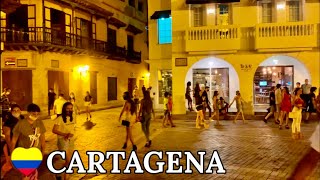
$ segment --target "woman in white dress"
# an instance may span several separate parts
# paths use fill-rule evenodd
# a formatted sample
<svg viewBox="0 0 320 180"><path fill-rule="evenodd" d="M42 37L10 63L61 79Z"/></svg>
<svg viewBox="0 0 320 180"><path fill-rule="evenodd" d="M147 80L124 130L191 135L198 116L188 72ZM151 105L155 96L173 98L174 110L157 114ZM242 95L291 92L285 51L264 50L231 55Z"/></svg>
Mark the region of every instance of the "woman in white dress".
<svg viewBox="0 0 320 180"><path fill-rule="evenodd" d="M88 120L88 115L90 118L90 122L91 120L91 116L92 118L90 111L90 109L93 99L89 92L87 90L86 95L84 99L85 102L84 105L86 108L87 122Z"/></svg>
<svg viewBox="0 0 320 180"><path fill-rule="evenodd" d="M122 125L126 127L126 137L125 142L122 148L125 149L127 148L127 141L130 140L132 144L134 152L136 149L137 151L137 147L134 143L132 133L132 126L136 121L137 123L138 119L136 111L136 105L132 99L129 92L125 92L123 95L123 99L125 100L125 103L119 117L119 123L121 120ZM126 117L121 119L121 118L123 114L124 112Z"/></svg>

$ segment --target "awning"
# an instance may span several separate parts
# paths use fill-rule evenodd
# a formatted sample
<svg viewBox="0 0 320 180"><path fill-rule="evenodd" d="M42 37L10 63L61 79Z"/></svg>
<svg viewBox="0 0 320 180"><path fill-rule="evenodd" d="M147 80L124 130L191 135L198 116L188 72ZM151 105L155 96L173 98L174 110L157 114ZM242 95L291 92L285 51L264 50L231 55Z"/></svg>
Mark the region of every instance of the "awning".
<svg viewBox="0 0 320 180"><path fill-rule="evenodd" d="M186 0L186 4L201 4L216 3L229 3L236 2L240 2L240 0Z"/></svg>
<svg viewBox="0 0 320 180"><path fill-rule="evenodd" d="M126 29L126 31L132 32L134 35L138 34L143 32L143 31L130 24L129 24Z"/></svg>
<svg viewBox="0 0 320 180"><path fill-rule="evenodd" d="M167 18L169 18L171 14L171 10L165 10L163 11L155 11L153 15L152 14L151 19Z"/></svg>
<svg viewBox="0 0 320 180"><path fill-rule="evenodd" d="M116 26L117 28L124 27L127 25L127 24L113 17L112 17L108 19L108 24L110 24Z"/></svg>

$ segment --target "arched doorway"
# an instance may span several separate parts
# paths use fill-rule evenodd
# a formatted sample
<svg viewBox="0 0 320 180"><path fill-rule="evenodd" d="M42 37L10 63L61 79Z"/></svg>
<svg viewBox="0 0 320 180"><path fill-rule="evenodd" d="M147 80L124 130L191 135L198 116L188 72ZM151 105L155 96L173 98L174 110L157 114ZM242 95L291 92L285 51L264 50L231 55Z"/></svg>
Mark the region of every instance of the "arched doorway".
<svg viewBox="0 0 320 180"><path fill-rule="evenodd" d="M311 81L311 77L309 72L305 65L298 60L292 57L288 56L279 55L277 56L273 56L267 59L260 64L255 73L253 86L254 90L254 97L253 101L255 105L259 106L260 105L264 105L268 106L269 102L269 92L271 87L277 85L275 84L280 84L284 87L285 86L289 88L290 92L292 92L296 82L303 84L305 79L309 79L309 83Z"/></svg>
<svg viewBox="0 0 320 180"><path fill-rule="evenodd" d="M235 92L240 89L239 82L239 78L237 73L233 66L228 62L218 58L213 57L209 57L200 60L192 65L188 71L186 75L185 82L185 88L188 81L190 80L193 90L197 81L200 85L200 87L209 86L210 89L209 94L209 98L210 102L214 91L219 91L220 97L224 97L225 101L229 103L235 95ZM193 99L193 103L195 102ZM187 102L186 105L187 108Z"/></svg>

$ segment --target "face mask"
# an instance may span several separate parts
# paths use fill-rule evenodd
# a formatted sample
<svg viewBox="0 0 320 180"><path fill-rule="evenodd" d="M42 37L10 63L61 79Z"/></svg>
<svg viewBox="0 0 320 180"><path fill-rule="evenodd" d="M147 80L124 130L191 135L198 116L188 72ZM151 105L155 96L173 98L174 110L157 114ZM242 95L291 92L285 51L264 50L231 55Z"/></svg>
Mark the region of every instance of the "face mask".
<svg viewBox="0 0 320 180"><path fill-rule="evenodd" d="M30 114L29 118L34 121L38 119L38 117L35 117L31 115Z"/></svg>
<svg viewBox="0 0 320 180"><path fill-rule="evenodd" d="M72 95L69 96L72 98L74 98L74 96Z"/></svg>
<svg viewBox="0 0 320 180"><path fill-rule="evenodd" d="M12 113L12 116L16 118L19 118L20 117L20 113Z"/></svg>

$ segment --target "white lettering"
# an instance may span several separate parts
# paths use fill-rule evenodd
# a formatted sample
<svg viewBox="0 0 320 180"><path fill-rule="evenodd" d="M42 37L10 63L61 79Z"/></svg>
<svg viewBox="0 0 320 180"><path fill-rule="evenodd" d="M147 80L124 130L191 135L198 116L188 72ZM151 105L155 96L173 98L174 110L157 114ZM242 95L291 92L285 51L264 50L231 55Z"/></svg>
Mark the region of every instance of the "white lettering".
<svg viewBox="0 0 320 180"><path fill-rule="evenodd" d="M148 173L153 174L163 173L164 166L165 162L156 162L156 164L158 168L158 170L154 170L150 168L150 157L153 155L157 155L161 161L162 159L162 152L158 151L160 152L154 151L150 151L152 152L149 152L145 155L144 160L144 167Z"/></svg>
<svg viewBox="0 0 320 180"><path fill-rule="evenodd" d="M186 159L187 164L186 162L187 169L186 167L185 173L191 173L189 174L193 173L193 170L191 168L191 163L192 163L200 174L203 174L204 168L204 154L205 156L206 152L200 152L202 151L198 152L198 154L200 157L200 163L198 162L191 152L186 152L185 151Z"/></svg>
<svg viewBox="0 0 320 180"><path fill-rule="evenodd" d="M78 151L74 151L74 152L70 161L69 167L68 168L66 172L68 174L73 174L73 169L71 168L78 168L77 174L86 173L86 171L83 164L79 154Z"/></svg>
<svg viewBox="0 0 320 180"><path fill-rule="evenodd" d="M216 167L218 168L216 172L218 174L225 174L226 172L226 170L224 168L220 158L218 152L215 150L212 155L211 158L210 162L206 171L207 174L212 173L213 173L213 172L212 168Z"/></svg>
<svg viewBox="0 0 320 180"><path fill-rule="evenodd" d="M112 167L113 167L111 171L109 171L113 174L117 174L121 173L120 169L119 168L119 155L121 156L124 161L125 157L125 152L119 152L113 151L115 152L106 152L106 159L109 159L111 155L113 156Z"/></svg>
<svg viewBox="0 0 320 180"><path fill-rule="evenodd" d="M182 152L166 152L166 153L168 157L168 170L167 168L166 173L178 174L182 173L182 166L179 166L179 159L181 158L182 154ZM174 168L174 164L175 165L179 167L179 169L175 170ZM178 155L178 159L177 156L175 159L174 155Z"/></svg>
<svg viewBox="0 0 320 180"><path fill-rule="evenodd" d="M53 159L55 155L60 155L63 160L66 158L66 153L63 151L54 151L50 153L47 159L47 166L50 172L55 174L59 174L63 173L66 169L66 167L61 168L63 169L57 170L55 169L53 165Z"/></svg>
<svg viewBox="0 0 320 180"><path fill-rule="evenodd" d="M135 171L133 171L137 174L144 173L144 172L141 167L140 163L135 151L132 151L131 153L125 169L124 172L125 174L129 174L131 173L130 168L133 167L135 168ZM133 165L132 163L133 161Z"/></svg>
<svg viewBox="0 0 320 180"><path fill-rule="evenodd" d="M88 168L87 173L93 173L93 174L97 173L97 169L99 173L107 173L106 171L101 164L104 162L104 154L101 152L87 151L86 153L89 157L88 156L89 160L88 162L89 164L88 163L89 170ZM95 161L95 155L98 155L98 161Z"/></svg>

